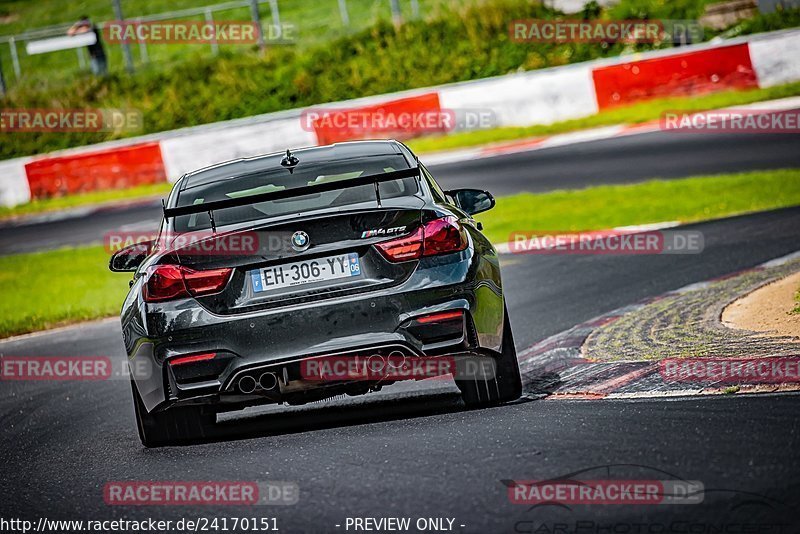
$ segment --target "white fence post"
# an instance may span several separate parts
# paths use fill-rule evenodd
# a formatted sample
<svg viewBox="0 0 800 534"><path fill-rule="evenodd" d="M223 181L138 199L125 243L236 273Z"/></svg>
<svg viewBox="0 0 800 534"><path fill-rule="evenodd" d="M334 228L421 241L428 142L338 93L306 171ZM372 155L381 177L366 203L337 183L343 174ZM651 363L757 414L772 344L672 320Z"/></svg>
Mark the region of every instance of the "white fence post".
<svg viewBox="0 0 800 534"><path fill-rule="evenodd" d="M15 38L11 37L9 40L10 52L11 54L12 64L16 79L21 78L21 70Z"/></svg>
<svg viewBox="0 0 800 534"><path fill-rule="evenodd" d="M216 39L216 32L214 32L214 37L211 42L212 55L217 56L219 51L219 46ZM206 22L213 26L214 22L213 13L211 9L207 8L204 12Z"/></svg>
<svg viewBox="0 0 800 534"><path fill-rule="evenodd" d="M280 14L278 5L277 0L270 0L269 2L270 6L272 21L276 27L276 31L278 35L278 38L282 38L282 32Z"/></svg>
<svg viewBox="0 0 800 534"><path fill-rule="evenodd" d="M395 25L399 26L402 22L402 14L400 6L399 0L390 0L390 4L392 13L392 19Z"/></svg>
<svg viewBox="0 0 800 534"><path fill-rule="evenodd" d="M350 25L349 13L348 12L346 0L338 0L339 11L342 22L345 27Z"/></svg>

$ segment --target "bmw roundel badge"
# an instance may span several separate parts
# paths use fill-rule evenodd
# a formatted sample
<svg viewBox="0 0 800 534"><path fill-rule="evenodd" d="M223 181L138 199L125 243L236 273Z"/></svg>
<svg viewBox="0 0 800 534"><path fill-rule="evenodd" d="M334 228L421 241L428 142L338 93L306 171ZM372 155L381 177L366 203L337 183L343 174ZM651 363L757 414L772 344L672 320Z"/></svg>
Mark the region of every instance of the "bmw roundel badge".
<svg viewBox="0 0 800 534"><path fill-rule="evenodd" d="M303 231L296 231L291 238L291 243L294 250L299 251L304 251L308 249L310 245L310 241L309 237L307 233Z"/></svg>

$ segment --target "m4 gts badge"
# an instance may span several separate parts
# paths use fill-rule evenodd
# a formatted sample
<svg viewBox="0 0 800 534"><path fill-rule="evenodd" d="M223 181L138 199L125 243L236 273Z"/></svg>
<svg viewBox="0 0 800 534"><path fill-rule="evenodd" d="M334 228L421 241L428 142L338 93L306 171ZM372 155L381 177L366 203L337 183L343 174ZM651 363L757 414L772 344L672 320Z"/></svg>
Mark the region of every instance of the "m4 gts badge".
<svg viewBox="0 0 800 534"><path fill-rule="evenodd" d="M390 235L398 233L402 233L406 228L406 226L402 226L398 227L388 228L382 228L362 231L361 239L370 237L386 235Z"/></svg>

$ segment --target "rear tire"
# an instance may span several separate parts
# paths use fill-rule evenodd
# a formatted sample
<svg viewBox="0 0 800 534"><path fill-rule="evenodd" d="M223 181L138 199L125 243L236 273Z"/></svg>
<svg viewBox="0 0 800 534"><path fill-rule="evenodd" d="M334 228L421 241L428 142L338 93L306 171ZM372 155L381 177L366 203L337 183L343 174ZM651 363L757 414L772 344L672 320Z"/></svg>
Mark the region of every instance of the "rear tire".
<svg viewBox="0 0 800 534"><path fill-rule="evenodd" d="M132 378L131 383L137 427L140 439L143 445L148 448L195 441L209 436L216 422L216 414L204 412L201 406L193 406L173 408L160 412L148 413Z"/></svg>
<svg viewBox="0 0 800 534"><path fill-rule="evenodd" d="M518 399L522 393L522 385L518 362L510 323L507 310L504 304L504 325L500 356L495 359L495 370L494 377L486 380L478 379L456 380L456 384L461 391L464 402L470 408L496 405Z"/></svg>

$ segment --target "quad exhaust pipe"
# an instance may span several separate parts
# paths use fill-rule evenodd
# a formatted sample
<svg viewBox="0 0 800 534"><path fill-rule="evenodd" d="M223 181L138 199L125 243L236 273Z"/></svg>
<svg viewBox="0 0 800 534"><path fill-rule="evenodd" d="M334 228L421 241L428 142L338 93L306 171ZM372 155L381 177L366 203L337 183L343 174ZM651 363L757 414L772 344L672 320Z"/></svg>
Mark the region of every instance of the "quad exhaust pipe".
<svg viewBox="0 0 800 534"><path fill-rule="evenodd" d="M374 354L367 359L367 365L370 371L374 373L384 372L386 366L386 362L382 356L377 354Z"/></svg>
<svg viewBox="0 0 800 534"><path fill-rule="evenodd" d="M379 373L383 372L387 376L391 371L395 371L402 368L406 364L407 358L405 354L399 351L394 351L386 357L378 354L371 355L367 360L367 365L370 370L375 373Z"/></svg>
<svg viewBox="0 0 800 534"><path fill-rule="evenodd" d="M278 384L278 378L274 373L266 372L259 376L258 381L252 376L248 375L242 376L238 381L237 386L240 392L247 395L254 393L257 389L265 391L271 391L277 388Z"/></svg>
<svg viewBox="0 0 800 534"><path fill-rule="evenodd" d="M274 373L266 372L261 375L258 382L262 390L268 391L274 389L277 385L278 381L277 377Z"/></svg>
<svg viewBox="0 0 800 534"><path fill-rule="evenodd" d="M258 376L247 374L240 377L236 383L236 387L241 394L249 395L258 392L267 393L279 390L279 379L277 374L273 372L263 372ZM371 372L386 377L392 372L403 368L406 364L408 360L408 356L401 351L396 350L385 356L378 354L374 354L368 357L367 362L367 366ZM284 366L283 371L283 377L284 383L288 383L288 375L287 370Z"/></svg>
<svg viewBox="0 0 800 534"><path fill-rule="evenodd" d="M254 392L257 386L256 380L252 376L246 375L239 379L238 383L238 387L241 392L245 394L250 394Z"/></svg>
<svg viewBox="0 0 800 534"><path fill-rule="evenodd" d="M405 354L399 351L392 351L387 358L387 363L389 368L396 370L402 368L406 364L407 358Z"/></svg>

